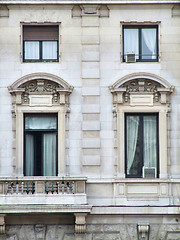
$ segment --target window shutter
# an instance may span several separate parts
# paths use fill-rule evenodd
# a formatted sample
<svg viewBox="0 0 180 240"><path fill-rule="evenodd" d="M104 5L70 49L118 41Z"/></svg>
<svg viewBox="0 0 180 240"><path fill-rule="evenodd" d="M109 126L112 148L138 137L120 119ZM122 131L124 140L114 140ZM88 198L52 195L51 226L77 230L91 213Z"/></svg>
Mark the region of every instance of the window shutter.
<svg viewBox="0 0 180 240"><path fill-rule="evenodd" d="M23 29L23 39L27 41L28 40L34 41L39 40L37 41L50 40L58 40L59 31L58 30L58 26L56 25L54 26L24 26Z"/></svg>

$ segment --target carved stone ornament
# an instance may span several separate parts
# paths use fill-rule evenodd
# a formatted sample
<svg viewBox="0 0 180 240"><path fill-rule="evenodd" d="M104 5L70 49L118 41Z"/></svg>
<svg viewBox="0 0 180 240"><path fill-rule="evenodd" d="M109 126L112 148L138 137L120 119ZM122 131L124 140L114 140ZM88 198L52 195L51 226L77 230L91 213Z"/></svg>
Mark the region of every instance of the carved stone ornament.
<svg viewBox="0 0 180 240"><path fill-rule="evenodd" d="M6 215L4 214L0 214L0 234L5 234L5 217Z"/></svg>
<svg viewBox="0 0 180 240"><path fill-rule="evenodd" d="M75 215L75 233L80 234L85 233L86 231L86 217L87 213L77 213L73 214Z"/></svg>
<svg viewBox="0 0 180 240"><path fill-rule="evenodd" d="M21 85L16 89L11 89L13 88L9 87L9 91L13 96L13 103L16 104L25 105L29 105L31 96L43 96L52 97L49 99L52 99L51 103L52 105L63 104L67 104L68 106L68 97L70 93L71 93L73 89L72 87L66 88L65 88L61 85L55 82L50 81L42 79L37 79L39 80L33 80L25 83ZM43 105L43 101L42 99L42 103Z"/></svg>
<svg viewBox="0 0 180 240"><path fill-rule="evenodd" d="M137 228L139 237L139 239L145 239L143 240L148 239L150 228L149 224L138 224Z"/></svg>
<svg viewBox="0 0 180 240"><path fill-rule="evenodd" d="M44 224L36 224L35 227L36 239L39 240L44 240L45 239L46 227Z"/></svg>
<svg viewBox="0 0 180 240"><path fill-rule="evenodd" d="M122 104L130 104L131 100L131 96L151 96L152 98L152 104L164 104L168 103L168 99L167 97L172 91L173 93L173 87L167 88L166 88L161 84L153 80L146 79L142 78L138 78L140 79L136 79L128 81L117 87L112 86L111 88L110 86L110 90L113 95L113 99L115 104L117 103Z"/></svg>

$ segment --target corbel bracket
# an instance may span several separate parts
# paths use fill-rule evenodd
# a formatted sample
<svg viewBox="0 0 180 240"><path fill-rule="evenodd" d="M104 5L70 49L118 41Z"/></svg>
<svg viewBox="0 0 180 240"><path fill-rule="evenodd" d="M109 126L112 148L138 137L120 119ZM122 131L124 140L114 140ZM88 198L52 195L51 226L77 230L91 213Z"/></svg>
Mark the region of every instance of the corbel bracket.
<svg viewBox="0 0 180 240"><path fill-rule="evenodd" d="M75 215L75 233L80 234L85 233L86 231L86 219L87 213L77 213L73 214Z"/></svg>
<svg viewBox="0 0 180 240"><path fill-rule="evenodd" d="M0 214L0 234L5 234L5 217L6 215L4 214Z"/></svg>

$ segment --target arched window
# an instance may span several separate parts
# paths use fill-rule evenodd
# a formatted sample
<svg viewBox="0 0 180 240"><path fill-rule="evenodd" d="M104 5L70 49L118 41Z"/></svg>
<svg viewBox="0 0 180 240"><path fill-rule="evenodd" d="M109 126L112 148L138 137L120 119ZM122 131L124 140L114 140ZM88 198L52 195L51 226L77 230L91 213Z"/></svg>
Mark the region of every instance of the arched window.
<svg viewBox="0 0 180 240"><path fill-rule="evenodd" d="M49 176L64 175L66 170L65 169L65 120L66 116L69 111L69 94L72 92L73 88L60 78L50 74L39 73L35 74L31 74L19 79L8 88L12 96L14 127L13 129L15 134L15 151L14 155L15 161L15 174L19 176Z"/></svg>
<svg viewBox="0 0 180 240"><path fill-rule="evenodd" d="M173 91L173 87L168 84L164 79L152 74L142 73L129 75L119 80L113 85L110 88L111 92L113 95L113 100L114 108L113 108L116 126L115 130L117 138L116 141L117 143L116 148L117 150L116 155L118 159L118 174L120 177L135 178L166 178L168 173L167 170L167 161L168 156L167 152L168 134L167 124L168 118L168 114L170 110L170 95Z"/></svg>

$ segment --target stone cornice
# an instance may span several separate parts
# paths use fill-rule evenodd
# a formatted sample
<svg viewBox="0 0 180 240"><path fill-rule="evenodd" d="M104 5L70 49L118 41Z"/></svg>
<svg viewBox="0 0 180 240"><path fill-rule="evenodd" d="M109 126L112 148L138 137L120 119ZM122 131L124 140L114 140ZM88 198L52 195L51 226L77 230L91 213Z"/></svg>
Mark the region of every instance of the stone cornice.
<svg viewBox="0 0 180 240"><path fill-rule="evenodd" d="M173 4L180 3L180 0L75 0L77 1L73 0L0 0L0 4Z"/></svg>

